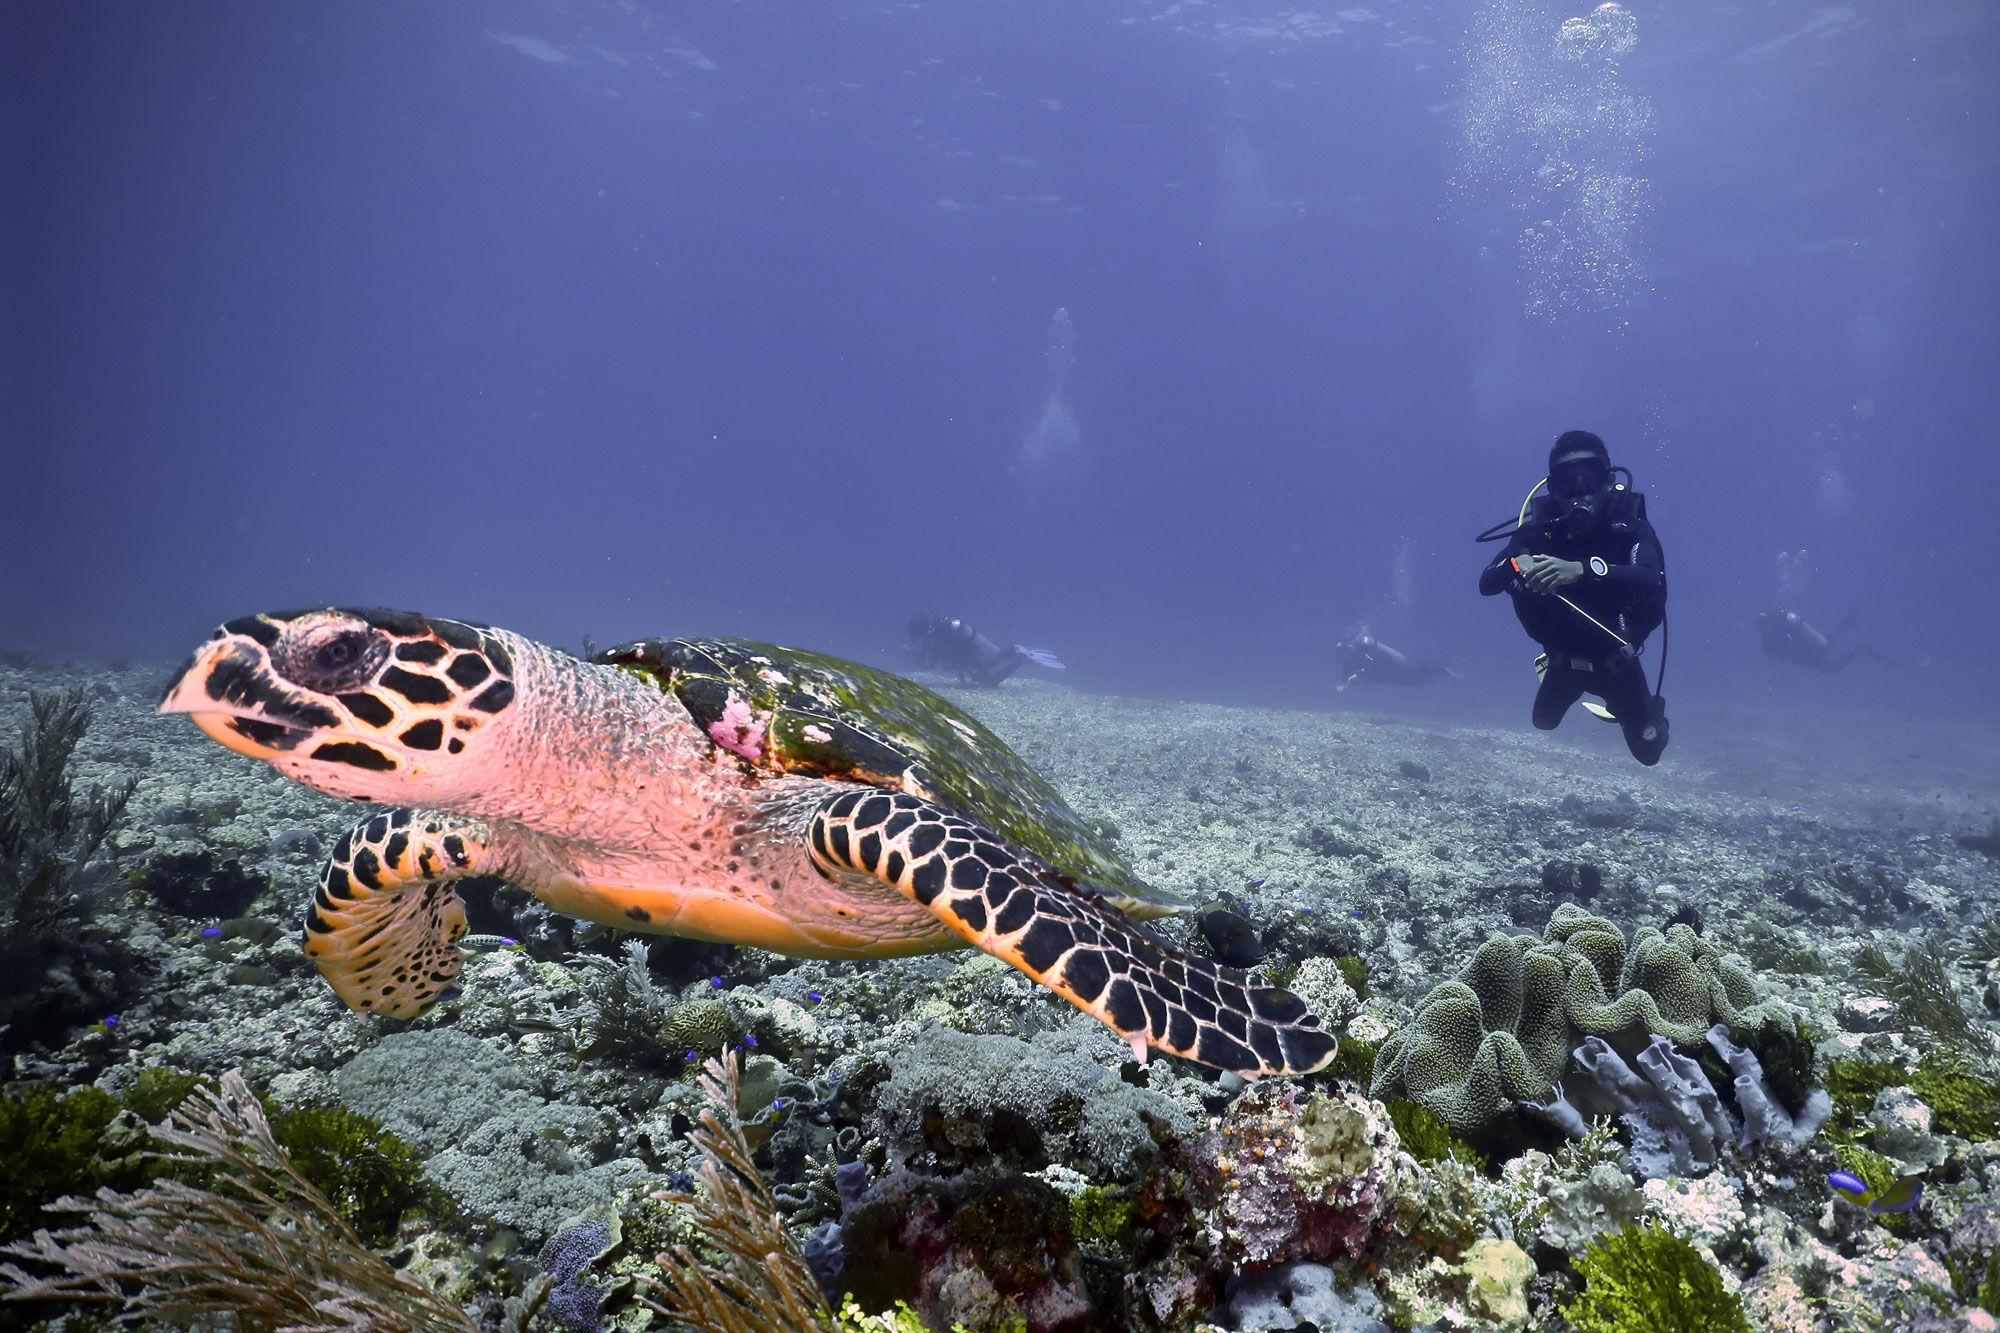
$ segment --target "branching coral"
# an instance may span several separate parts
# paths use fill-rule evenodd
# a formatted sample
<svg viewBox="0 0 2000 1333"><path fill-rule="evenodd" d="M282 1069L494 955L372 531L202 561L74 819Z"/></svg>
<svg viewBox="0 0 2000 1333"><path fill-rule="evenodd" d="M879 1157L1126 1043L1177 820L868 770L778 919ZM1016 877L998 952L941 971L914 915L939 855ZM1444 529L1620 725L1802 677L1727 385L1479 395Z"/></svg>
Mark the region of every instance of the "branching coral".
<svg viewBox="0 0 2000 1333"><path fill-rule="evenodd" d="M1856 953L1856 968L1872 980L1884 996L1894 1002L1905 1025L1921 1029L1951 1045L1963 1047L1971 1043L1975 1034L1951 971L1951 959L1940 936L1933 934L1919 947L1908 948L1895 962L1876 946L1866 946Z"/></svg>
<svg viewBox="0 0 2000 1333"><path fill-rule="evenodd" d="M708 1333L830 1333L835 1319L801 1250L786 1229L778 1203L753 1162L737 1109L741 1077L734 1055L705 1063L700 1082L709 1102L690 1138L702 1155L697 1193L669 1191L655 1197L693 1210L698 1229L712 1248L701 1254L683 1244L657 1257L663 1277L641 1281L661 1298L640 1297L642 1305Z"/></svg>
<svg viewBox="0 0 2000 1333"><path fill-rule="evenodd" d="M89 1215L89 1225L53 1233L43 1230L0 1251L52 1272L37 1277L15 1263L0 1264L0 1296L7 1300L102 1301L183 1326L206 1325L205 1315L226 1315L245 1333L478 1333L478 1322L369 1250L324 1195L301 1174L276 1139L254 1095L235 1071L224 1074L219 1091L200 1088L152 1134L169 1149L166 1161L202 1175L212 1183L201 1188L169 1177L129 1195L102 1188L94 1199L66 1198L56 1208ZM523 1329L541 1301L538 1293L517 1309L514 1327Z"/></svg>
<svg viewBox="0 0 2000 1333"><path fill-rule="evenodd" d="M95 905L87 871L122 816L137 782L78 794L68 773L72 754L92 721L92 710L80 688L63 693L34 692L16 749L0 751L0 1021L38 1000L52 960L71 947Z"/></svg>
<svg viewBox="0 0 2000 1333"><path fill-rule="evenodd" d="M584 973L579 982L588 1008L588 1021L592 1041L605 1051L645 1061L656 1061L665 1055L679 1055L679 1049L666 1050L661 1028L674 1004L674 998L654 985L649 967L649 946L640 940L626 942L623 963L596 955L579 955L574 962Z"/></svg>

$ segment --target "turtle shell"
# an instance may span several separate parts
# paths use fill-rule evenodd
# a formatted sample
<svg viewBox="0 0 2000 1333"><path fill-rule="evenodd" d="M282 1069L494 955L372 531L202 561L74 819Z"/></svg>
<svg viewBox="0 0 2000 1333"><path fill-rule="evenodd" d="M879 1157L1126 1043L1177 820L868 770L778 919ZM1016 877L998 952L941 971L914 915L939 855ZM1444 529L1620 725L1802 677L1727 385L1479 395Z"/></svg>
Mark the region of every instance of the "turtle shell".
<svg viewBox="0 0 2000 1333"><path fill-rule="evenodd" d="M1064 875L1134 905L1181 906L1179 899L1139 880L1106 836L1076 814L1048 782L981 723L941 696L901 676L830 656L743 639L646 639L599 652L590 660L636 673L672 693L716 743L767 771L849 781L920 795L983 825Z"/></svg>

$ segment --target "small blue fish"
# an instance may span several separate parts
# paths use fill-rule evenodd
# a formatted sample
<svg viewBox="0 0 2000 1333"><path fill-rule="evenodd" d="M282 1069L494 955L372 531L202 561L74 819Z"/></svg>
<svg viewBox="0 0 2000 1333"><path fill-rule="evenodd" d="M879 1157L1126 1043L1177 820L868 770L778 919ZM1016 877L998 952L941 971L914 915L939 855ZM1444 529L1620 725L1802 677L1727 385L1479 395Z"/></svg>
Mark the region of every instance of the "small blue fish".
<svg viewBox="0 0 2000 1333"><path fill-rule="evenodd" d="M201 937L213 939L221 936L223 932L219 926L211 925L201 929L199 933Z"/></svg>
<svg viewBox="0 0 2000 1333"><path fill-rule="evenodd" d="M711 978L711 984L714 989L722 989L725 983L721 977L717 976Z"/></svg>
<svg viewBox="0 0 2000 1333"><path fill-rule="evenodd" d="M120 1022L120 1015L112 1014L104 1017L102 1021L104 1026L108 1029L116 1028Z"/></svg>
<svg viewBox="0 0 2000 1333"><path fill-rule="evenodd" d="M808 990L807 997L810 1002L815 1003L821 1002L824 998L821 993L815 990Z"/></svg>
<svg viewBox="0 0 2000 1333"><path fill-rule="evenodd" d="M1845 1171L1835 1171L1828 1174L1828 1182L1836 1192L1872 1217L1894 1212L1909 1212L1918 1206L1923 1196L1923 1179L1920 1174L1902 1177L1880 1193L1873 1191L1858 1176Z"/></svg>
<svg viewBox="0 0 2000 1333"><path fill-rule="evenodd" d="M1247 883L1247 887L1252 888L1260 888L1267 883L1267 878L1250 879Z"/></svg>

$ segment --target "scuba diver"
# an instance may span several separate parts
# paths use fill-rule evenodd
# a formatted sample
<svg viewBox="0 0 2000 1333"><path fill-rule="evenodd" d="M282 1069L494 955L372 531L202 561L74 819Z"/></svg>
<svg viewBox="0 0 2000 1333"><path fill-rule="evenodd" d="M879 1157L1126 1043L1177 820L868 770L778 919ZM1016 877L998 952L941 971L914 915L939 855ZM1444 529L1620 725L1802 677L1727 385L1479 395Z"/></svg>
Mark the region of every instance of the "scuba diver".
<svg viewBox="0 0 2000 1333"><path fill-rule="evenodd" d="M1898 664L1867 644L1859 644L1840 652L1833 651L1832 641L1850 626L1854 618L1852 611L1830 634L1823 634L1794 611L1773 610L1760 613L1757 618L1763 656L1768 660L1806 667L1830 673L1840 671L1858 657L1869 657L1893 668Z"/></svg>
<svg viewBox="0 0 2000 1333"><path fill-rule="evenodd" d="M1029 663L1053 670L1064 670L1064 664L1050 651L1017 644L1002 649L960 618L915 614L908 623L908 640L904 650L923 668L956 674L961 684L977 684L993 688Z"/></svg>
<svg viewBox="0 0 2000 1333"><path fill-rule="evenodd" d="M1481 595L1510 594L1521 625L1545 650L1536 664L1541 680L1531 715L1537 729L1552 730L1585 692L1599 696L1607 707L1585 703L1595 715L1619 723L1629 750L1645 766L1657 763L1670 735L1662 694L1648 686L1639 655L1647 636L1665 621L1666 584L1663 549L1646 516L1643 496L1630 489L1630 470L1613 467L1600 436L1574 429L1559 437L1549 455L1548 476L1531 491L1511 529L1503 522L1479 535L1478 541L1507 540L1506 548L1480 574Z"/></svg>
<svg viewBox="0 0 2000 1333"><path fill-rule="evenodd" d="M1459 678L1461 674L1434 660L1412 661L1403 653L1365 632L1349 634L1334 645L1342 678L1336 688L1340 692L1356 683L1387 684L1420 687L1441 674Z"/></svg>

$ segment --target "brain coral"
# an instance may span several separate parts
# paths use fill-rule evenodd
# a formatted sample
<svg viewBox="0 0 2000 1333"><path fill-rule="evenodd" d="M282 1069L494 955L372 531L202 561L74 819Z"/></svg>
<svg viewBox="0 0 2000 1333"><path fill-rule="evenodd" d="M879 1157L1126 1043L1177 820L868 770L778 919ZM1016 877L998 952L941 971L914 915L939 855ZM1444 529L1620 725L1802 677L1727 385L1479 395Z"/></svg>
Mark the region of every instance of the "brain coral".
<svg viewBox="0 0 2000 1333"><path fill-rule="evenodd" d="M1527 936L1495 935L1481 946L1456 979L1442 983L1419 1003L1409 1028L1383 1042L1375 1061L1370 1091L1376 1098L1414 1100L1463 1133L1476 1131L1513 1103L1545 1100L1565 1071L1572 1050L1587 1036L1663 1034L1676 1043L1695 1045L1717 1021L1733 1027L1758 1027L1772 1012L1758 1001L1754 979L1740 961L1723 955L1685 924L1641 929L1628 949L1620 928L1569 903L1558 907L1539 942Z"/></svg>

